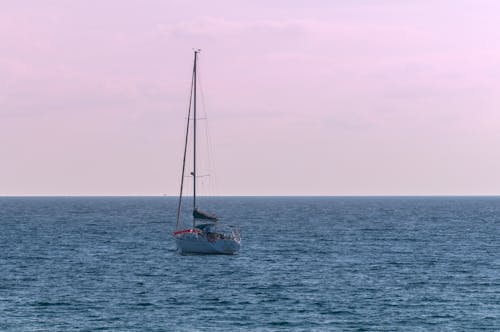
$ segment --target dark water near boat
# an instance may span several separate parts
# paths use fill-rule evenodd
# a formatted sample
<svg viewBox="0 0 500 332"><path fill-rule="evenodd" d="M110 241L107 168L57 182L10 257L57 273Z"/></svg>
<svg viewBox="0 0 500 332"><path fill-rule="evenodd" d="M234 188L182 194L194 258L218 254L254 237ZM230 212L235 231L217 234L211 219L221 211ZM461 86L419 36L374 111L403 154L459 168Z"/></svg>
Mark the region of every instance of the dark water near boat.
<svg viewBox="0 0 500 332"><path fill-rule="evenodd" d="M447 331L482 330L500 331L500 198L259 198L211 198L205 206L239 226L243 236L242 251L236 256L181 256L176 253L172 236L175 213L175 198L0 198L0 331L187 331L281 330L302 331L349 330Z"/></svg>

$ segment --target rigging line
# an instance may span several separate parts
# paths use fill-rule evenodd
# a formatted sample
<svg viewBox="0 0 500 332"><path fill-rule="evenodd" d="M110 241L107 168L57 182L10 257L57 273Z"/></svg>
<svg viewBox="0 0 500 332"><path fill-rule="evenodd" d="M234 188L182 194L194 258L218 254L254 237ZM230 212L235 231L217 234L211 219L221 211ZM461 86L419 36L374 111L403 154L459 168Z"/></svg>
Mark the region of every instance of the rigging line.
<svg viewBox="0 0 500 332"><path fill-rule="evenodd" d="M216 180L215 173L215 167L213 159L213 147L211 141L209 126L207 120L206 125L206 129L205 133L207 144L207 155L209 170L210 173L214 175L210 182L209 183L209 189L211 194L213 195L215 194L214 190L215 180Z"/></svg>
<svg viewBox="0 0 500 332"><path fill-rule="evenodd" d="M214 174L213 175L209 184L210 184L210 188L213 195L217 193L216 189L217 180L216 173L215 156L212 141L210 127L207 120L206 127L206 136L208 148L208 156L209 168L210 174Z"/></svg>
<svg viewBox="0 0 500 332"><path fill-rule="evenodd" d="M197 74L198 78L199 85L201 98L202 108L204 118L202 119L206 120L205 125L205 137L207 145L207 166L209 173L213 173L211 181L208 181L208 188L209 194L215 195L216 176L215 175L215 166L213 161L214 157L213 149L211 141L211 137L209 128L209 123L207 113L207 108L205 102L205 95L203 87L203 71L199 70Z"/></svg>
<svg viewBox="0 0 500 332"><path fill-rule="evenodd" d="M184 148L183 159L182 172L180 188L180 192L178 204L177 215L176 230L178 230L180 222L180 217L182 201L182 197L184 180L185 169L187 149L190 123L191 106L193 95L194 79L195 79L194 75L195 67L193 67L193 75L191 83L190 95L189 100L188 114L186 128L185 143Z"/></svg>
<svg viewBox="0 0 500 332"><path fill-rule="evenodd" d="M197 85L200 98L198 99L201 103L201 107L198 107L199 113L197 120L200 119L207 120L206 106L205 101L205 95L203 87L203 66L199 65L197 69ZM210 172L210 167L209 160L206 160L206 158L200 158L199 163L198 163L201 169L203 165L205 168L209 168L204 171ZM207 187L203 181L199 185L200 191L202 190L206 192ZM203 133L206 129L207 122L203 120L203 125L197 128L202 128ZM201 149L204 153L206 150L206 139L200 143L205 143ZM202 156L205 157L205 155Z"/></svg>

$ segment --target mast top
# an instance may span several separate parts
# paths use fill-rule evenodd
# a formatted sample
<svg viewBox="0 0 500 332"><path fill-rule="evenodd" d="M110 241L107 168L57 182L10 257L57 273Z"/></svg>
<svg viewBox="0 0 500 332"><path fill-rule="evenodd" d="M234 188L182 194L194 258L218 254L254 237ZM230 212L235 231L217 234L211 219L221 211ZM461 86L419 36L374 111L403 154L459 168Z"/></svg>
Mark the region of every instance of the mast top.
<svg viewBox="0 0 500 332"><path fill-rule="evenodd" d="M201 49L197 48L193 48L194 53L200 53L201 51Z"/></svg>

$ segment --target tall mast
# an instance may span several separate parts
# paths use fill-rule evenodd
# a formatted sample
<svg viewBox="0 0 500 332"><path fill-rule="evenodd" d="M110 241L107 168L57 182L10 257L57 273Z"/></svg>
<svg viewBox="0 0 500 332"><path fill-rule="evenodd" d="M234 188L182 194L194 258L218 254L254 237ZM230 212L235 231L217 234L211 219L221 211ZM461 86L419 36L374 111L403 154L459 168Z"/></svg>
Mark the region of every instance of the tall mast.
<svg viewBox="0 0 500 332"><path fill-rule="evenodd" d="M193 78L194 82L193 97L194 98L193 103L193 212L196 208L196 179L197 175L196 162L196 150L197 142L196 138L197 124L197 113L196 109L197 103L197 96L196 92L197 82L197 56L200 51L199 49L194 49L194 69ZM193 215L193 227L195 227L195 219Z"/></svg>

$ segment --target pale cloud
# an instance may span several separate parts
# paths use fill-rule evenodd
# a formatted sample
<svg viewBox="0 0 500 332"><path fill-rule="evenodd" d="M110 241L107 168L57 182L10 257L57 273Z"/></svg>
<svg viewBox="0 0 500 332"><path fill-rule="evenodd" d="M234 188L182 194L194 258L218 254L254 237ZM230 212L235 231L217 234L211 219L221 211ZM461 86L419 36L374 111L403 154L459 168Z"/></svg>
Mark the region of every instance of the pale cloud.
<svg viewBox="0 0 500 332"><path fill-rule="evenodd" d="M303 22L299 20L278 21L268 20L231 20L219 17L199 17L199 18L167 24L157 24L158 31L170 37L200 36L204 37L219 36L226 36L241 37L242 34L269 34L283 36L292 34L293 35L300 34L304 28Z"/></svg>

